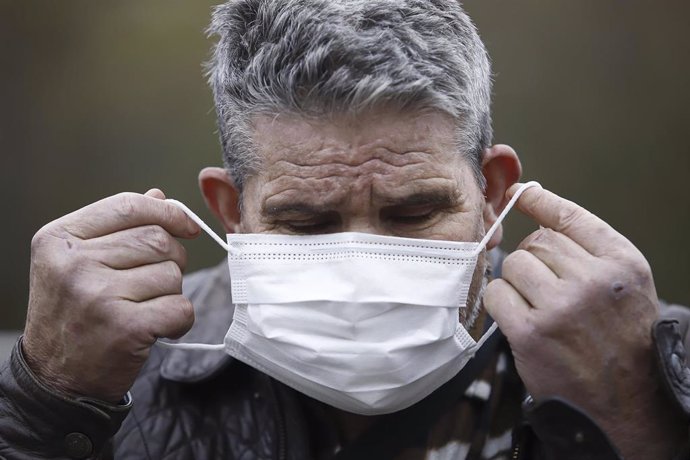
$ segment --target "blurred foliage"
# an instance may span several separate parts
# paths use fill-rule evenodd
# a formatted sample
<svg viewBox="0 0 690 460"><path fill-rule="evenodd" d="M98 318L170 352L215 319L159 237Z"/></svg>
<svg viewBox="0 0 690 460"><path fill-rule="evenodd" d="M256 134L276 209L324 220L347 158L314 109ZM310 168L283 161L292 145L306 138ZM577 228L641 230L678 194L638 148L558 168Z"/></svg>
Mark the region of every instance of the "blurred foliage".
<svg viewBox="0 0 690 460"><path fill-rule="evenodd" d="M4 306L0 311L0 329L22 327L26 308L31 237L43 224L97 199L125 190L142 192L155 186L192 207L207 221L212 221L197 190L196 175L203 166L220 164L212 101L199 65L206 59L210 42L203 35L213 2L165 0L103 2L75 1L0 0L0 48L3 58L0 73L0 130L2 214L1 246L6 262L0 266L0 287ZM660 296L690 305L690 265L687 238L690 233L690 195L686 179L690 170L690 154L685 138L690 120L690 34L686 33L690 3L681 1L644 2L639 0L525 1L467 0L465 6L477 24L493 58L495 74L495 141L512 144L521 155L526 179L533 179L592 210L632 240L645 253L653 268ZM187 244L191 270L215 263L225 256L207 237ZM509 220L505 248L512 249L534 226L514 213Z"/></svg>

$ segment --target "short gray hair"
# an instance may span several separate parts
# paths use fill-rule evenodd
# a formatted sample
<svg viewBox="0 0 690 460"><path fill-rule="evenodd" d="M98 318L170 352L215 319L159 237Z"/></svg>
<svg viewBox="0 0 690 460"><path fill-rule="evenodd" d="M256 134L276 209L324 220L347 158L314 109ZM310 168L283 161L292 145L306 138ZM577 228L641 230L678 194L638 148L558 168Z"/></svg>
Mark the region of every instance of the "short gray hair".
<svg viewBox="0 0 690 460"><path fill-rule="evenodd" d="M309 117L345 113L356 114L379 105L392 105L400 109L441 110L458 120L458 150L469 157L479 181L483 185L480 167L482 151L491 144L492 133L490 112L491 92L491 74L489 57L475 27L457 0L230 0L214 8L209 34L218 39L207 66L209 81L213 93L225 166L241 191L247 175L256 167L256 157L252 147L252 119L254 115L288 113Z"/></svg>

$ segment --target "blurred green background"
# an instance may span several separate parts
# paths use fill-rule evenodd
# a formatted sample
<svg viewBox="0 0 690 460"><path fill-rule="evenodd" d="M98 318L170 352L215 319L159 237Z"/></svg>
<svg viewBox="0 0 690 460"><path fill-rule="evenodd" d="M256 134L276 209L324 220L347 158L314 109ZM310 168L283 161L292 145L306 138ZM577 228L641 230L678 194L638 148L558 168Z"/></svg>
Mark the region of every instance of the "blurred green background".
<svg viewBox="0 0 690 460"><path fill-rule="evenodd" d="M73 1L0 0L0 103L0 183L2 222L0 244L5 263L0 265L0 329L21 329L25 317L31 237L42 225L85 204L122 190L143 192L154 185L187 204L210 222L197 189L196 175L203 166L220 164L212 101L199 64L206 59L210 42L203 36L213 2L168 0L103 2ZM537 179L545 186L589 208L631 239L646 255L652 265L661 297L690 305L690 264L687 238L690 233L690 195L686 178L690 172L690 153L686 137L690 123L690 1L566 0L468 0L464 5L477 24L493 58L495 74L495 141L513 145L521 155L526 179ZM223 259L223 254L207 237L188 244L191 270ZM508 223L506 248L513 248L534 226L514 213Z"/></svg>

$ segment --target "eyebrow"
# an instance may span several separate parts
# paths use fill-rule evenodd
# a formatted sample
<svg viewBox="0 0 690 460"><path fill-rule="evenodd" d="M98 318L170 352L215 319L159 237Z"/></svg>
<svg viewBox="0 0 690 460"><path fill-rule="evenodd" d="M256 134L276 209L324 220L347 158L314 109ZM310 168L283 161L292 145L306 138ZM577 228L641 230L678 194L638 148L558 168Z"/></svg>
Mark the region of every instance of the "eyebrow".
<svg viewBox="0 0 690 460"><path fill-rule="evenodd" d="M326 207L300 202L293 202L291 203L287 203L270 206L262 206L262 213L268 217L277 217L287 215L320 215L333 211Z"/></svg>
<svg viewBox="0 0 690 460"><path fill-rule="evenodd" d="M461 202L460 197L455 193L453 193L449 190L430 190L428 191L418 192L408 195L397 197L383 197L384 205L387 207L402 207L407 206L430 205L451 206Z"/></svg>
<svg viewBox="0 0 690 460"><path fill-rule="evenodd" d="M449 207L458 204L462 199L457 194L447 190L430 190L397 197L382 197L383 205L384 208L392 208L409 206L430 205ZM334 212L334 207L326 205L317 205L304 202L292 202L288 203L282 203L270 206L262 205L262 213L267 217L275 218L293 215L309 215L311 216L322 215Z"/></svg>

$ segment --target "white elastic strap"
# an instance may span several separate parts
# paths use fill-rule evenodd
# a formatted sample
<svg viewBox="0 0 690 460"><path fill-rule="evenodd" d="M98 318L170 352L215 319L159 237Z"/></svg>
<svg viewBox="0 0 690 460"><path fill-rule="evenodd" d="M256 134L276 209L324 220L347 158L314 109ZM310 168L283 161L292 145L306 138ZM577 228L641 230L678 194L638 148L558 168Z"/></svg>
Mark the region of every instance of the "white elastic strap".
<svg viewBox="0 0 690 460"><path fill-rule="evenodd" d="M485 342L489 339L488 338L492 336L498 328L498 324L494 321L491 325L489 329L485 332L476 345L476 350L480 349Z"/></svg>
<svg viewBox="0 0 690 460"><path fill-rule="evenodd" d="M205 231L210 236L227 252L231 249L228 244L217 234L199 217L190 209L186 205L179 201L172 199L166 199L166 201L177 206ZM171 343L158 339L156 344L165 348L192 350L222 350L226 347L223 343L219 344L189 343Z"/></svg>
<svg viewBox="0 0 690 460"><path fill-rule="evenodd" d="M223 350L225 346L224 344L215 344L193 343L174 343L163 341L159 339L156 344L161 346L165 348L182 349L189 350Z"/></svg>
<svg viewBox="0 0 690 460"><path fill-rule="evenodd" d="M177 206L184 212L223 248L226 252L230 252L230 246L217 234L199 217L190 209L186 205L181 202L174 199L166 199L166 201Z"/></svg>
<svg viewBox="0 0 690 460"><path fill-rule="evenodd" d="M528 189L532 187L537 187L541 188L541 185L535 181L531 181L520 186L511 199L500 214L497 219L487 232L475 251L475 255L478 255L485 247L508 213L512 208L523 193Z"/></svg>

